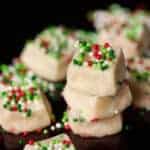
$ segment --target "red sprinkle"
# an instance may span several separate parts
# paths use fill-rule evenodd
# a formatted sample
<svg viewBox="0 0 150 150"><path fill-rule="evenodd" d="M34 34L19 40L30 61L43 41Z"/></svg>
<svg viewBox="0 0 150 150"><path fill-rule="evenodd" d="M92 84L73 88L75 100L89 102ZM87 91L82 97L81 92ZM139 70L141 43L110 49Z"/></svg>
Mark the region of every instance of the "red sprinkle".
<svg viewBox="0 0 150 150"><path fill-rule="evenodd" d="M87 63L90 68L93 64L93 62L89 60L88 59Z"/></svg>
<svg viewBox="0 0 150 150"><path fill-rule="evenodd" d="M28 132L23 132L22 135L24 137L28 135Z"/></svg>
<svg viewBox="0 0 150 150"><path fill-rule="evenodd" d="M45 40L41 40L41 44L44 48L48 49L49 45L49 42Z"/></svg>
<svg viewBox="0 0 150 150"><path fill-rule="evenodd" d="M16 90L12 89L11 92L12 95L16 94Z"/></svg>
<svg viewBox="0 0 150 150"><path fill-rule="evenodd" d="M71 140L63 140L62 143L66 145L70 145L72 143Z"/></svg>
<svg viewBox="0 0 150 150"><path fill-rule="evenodd" d="M28 89L30 90L29 91L32 93L33 93L35 89L32 87Z"/></svg>
<svg viewBox="0 0 150 150"><path fill-rule="evenodd" d="M17 111L17 107L15 106L11 108L13 112L14 111Z"/></svg>
<svg viewBox="0 0 150 150"><path fill-rule="evenodd" d="M28 142L29 145L32 145L36 142L32 139L30 139Z"/></svg>
<svg viewBox="0 0 150 150"><path fill-rule="evenodd" d="M36 131L37 133L41 133L42 131L42 129L37 129Z"/></svg>
<svg viewBox="0 0 150 150"><path fill-rule="evenodd" d="M100 120L99 118L94 118L90 121L92 122L96 122Z"/></svg>
<svg viewBox="0 0 150 150"><path fill-rule="evenodd" d="M92 48L93 53L97 53L100 49L100 46L98 44L94 44L93 43Z"/></svg>
<svg viewBox="0 0 150 150"><path fill-rule="evenodd" d="M69 124L65 124L64 127L65 130L71 130L71 128Z"/></svg>
<svg viewBox="0 0 150 150"><path fill-rule="evenodd" d="M11 100L12 100L12 96L8 96L8 99Z"/></svg>
<svg viewBox="0 0 150 150"><path fill-rule="evenodd" d="M17 92L17 93L19 97L23 97L25 95L24 90L23 92L20 88Z"/></svg>
<svg viewBox="0 0 150 150"><path fill-rule="evenodd" d="M93 53L94 58L98 59L98 60L102 58L102 55L98 53Z"/></svg>
<svg viewBox="0 0 150 150"><path fill-rule="evenodd" d="M104 45L104 48L109 48L110 46L110 45L107 41Z"/></svg>

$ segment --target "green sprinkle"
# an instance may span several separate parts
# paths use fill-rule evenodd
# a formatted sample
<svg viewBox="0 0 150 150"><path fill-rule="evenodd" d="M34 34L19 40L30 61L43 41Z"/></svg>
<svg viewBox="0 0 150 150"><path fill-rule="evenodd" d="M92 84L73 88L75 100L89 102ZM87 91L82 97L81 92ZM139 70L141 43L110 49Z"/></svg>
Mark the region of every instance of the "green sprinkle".
<svg viewBox="0 0 150 150"><path fill-rule="evenodd" d="M61 55L60 51L55 51L49 50L49 55L53 57L54 58L58 59L62 56Z"/></svg>
<svg viewBox="0 0 150 150"><path fill-rule="evenodd" d="M150 72L146 71L142 72L140 72L136 70L132 70L131 73L131 74L133 77L134 78L137 80L142 81L148 81L150 76Z"/></svg>
<svg viewBox="0 0 150 150"><path fill-rule="evenodd" d="M73 59L73 64L80 66L84 63L82 62L77 59Z"/></svg>
<svg viewBox="0 0 150 150"><path fill-rule="evenodd" d="M114 50L112 48L107 54L109 55L107 55L108 59L115 59L116 56Z"/></svg>
<svg viewBox="0 0 150 150"><path fill-rule="evenodd" d="M27 113L26 111L26 116L29 117L31 117L32 113L31 109L28 109Z"/></svg>
<svg viewBox="0 0 150 150"><path fill-rule="evenodd" d="M16 63L15 66L16 70L20 70L18 71L26 69L25 65L21 63Z"/></svg>
<svg viewBox="0 0 150 150"><path fill-rule="evenodd" d="M7 97L7 92L3 91L4 92L0 92L0 97L3 98Z"/></svg>
<svg viewBox="0 0 150 150"><path fill-rule="evenodd" d="M17 106L18 111L21 112L22 112L22 106L23 105L19 104Z"/></svg>
<svg viewBox="0 0 150 150"><path fill-rule="evenodd" d="M0 66L0 70L4 73L8 73L9 71L8 65L3 64Z"/></svg>
<svg viewBox="0 0 150 150"><path fill-rule="evenodd" d="M109 67L108 64L102 63L101 66L101 70L103 70L103 71L107 69Z"/></svg>
<svg viewBox="0 0 150 150"><path fill-rule="evenodd" d="M89 52L91 47L90 45L91 44L85 41L79 41L79 45L80 49L81 49L86 52Z"/></svg>
<svg viewBox="0 0 150 150"><path fill-rule="evenodd" d="M25 143L23 139L20 139L18 142L19 145L24 145L24 143Z"/></svg>
<svg viewBox="0 0 150 150"><path fill-rule="evenodd" d="M34 100L34 95L32 93L28 92L26 94L26 99L32 101Z"/></svg>
<svg viewBox="0 0 150 150"><path fill-rule="evenodd" d="M67 112L64 112L63 115L62 122L64 123L68 122L68 116Z"/></svg>
<svg viewBox="0 0 150 150"><path fill-rule="evenodd" d="M124 32L127 38L131 40L139 40L140 36L141 33L143 28L142 25L141 25L136 24L132 26L124 29Z"/></svg>
<svg viewBox="0 0 150 150"><path fill-rule="evenodd" d="M63 83L57 83L54 85L57 91L58 90L60 91L64 88L65 84Z"/></svg>

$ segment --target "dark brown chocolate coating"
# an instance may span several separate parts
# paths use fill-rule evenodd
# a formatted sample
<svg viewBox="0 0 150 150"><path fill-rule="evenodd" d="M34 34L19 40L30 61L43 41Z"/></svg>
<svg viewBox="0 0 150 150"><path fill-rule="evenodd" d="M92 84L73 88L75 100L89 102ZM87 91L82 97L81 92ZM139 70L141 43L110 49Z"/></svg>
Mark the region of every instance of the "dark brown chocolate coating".
<svg viewBox="0 0 150 150"><path fill-rule="evenodd" d="M46 134L44 134L43 131L44 129L40 131L37 131L29 133L28 134L24 136L23 133L18 135L16 135L3 131L2 133L4 141L4 145L6 149L7 150L22 150L24 145L30 141L28 140L32 140L36 141L41 140L52 137L62 132L62 129L58 129L54 131L52 131L51 132L50 127L46 127L48 128L44 128L49 132ZM21 144L19 144L20 139L21 140L24 142Z"/></svg>

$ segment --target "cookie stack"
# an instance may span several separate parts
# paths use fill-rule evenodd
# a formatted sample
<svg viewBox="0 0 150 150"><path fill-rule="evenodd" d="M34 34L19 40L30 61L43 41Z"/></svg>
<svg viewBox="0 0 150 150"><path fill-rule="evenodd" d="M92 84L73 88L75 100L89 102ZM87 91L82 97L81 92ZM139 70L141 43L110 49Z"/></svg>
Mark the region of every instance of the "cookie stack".
<svg viewBox="0 0 150 150"><path fill-rule="evenodd" d="M115 134L121 131L122 127L122 118L121 114L131 103L132 98L128 84L125 82L126 76L126 69L125 65L124 56L121 50L114 50L108 42L103 45L93 44L83 41L81 41L76 44L77 51L69 67L67 74L67 84L64 90L63 94L66 101L68 105L68 109L67 113L68 115L68 124L74 133L86 137L101 137L109 135Z"/></svg>
<svg viewBox="0 0 150 150"><path fill-rule="evenodd" d="M149 54L150 43L148 38L150 34L150 21L148 13L142 10L136 11L134 12L122 7L118 5L112 5L107 11L97 10L97 11L93 13L93 23L96 29L99 33L99 42L103 43L104 42L109 41L115 49L122 48L126 58L131 58L137 56L141 56L143 53L147 55Z"/></svg>

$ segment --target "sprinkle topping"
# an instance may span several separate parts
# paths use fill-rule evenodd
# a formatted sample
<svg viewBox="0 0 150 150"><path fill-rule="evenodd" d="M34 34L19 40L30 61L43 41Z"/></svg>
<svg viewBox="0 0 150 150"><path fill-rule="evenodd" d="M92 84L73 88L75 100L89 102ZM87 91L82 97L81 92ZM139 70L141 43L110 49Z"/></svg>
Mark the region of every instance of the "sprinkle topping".
<svg viewBox="0 0 150 150"><path fill-rule="evenodd" d="M130 74L132 78L138 81L148 82L149 84L150 80L150 73L149 66L150 68L149 63L148 65L145 61L147 60L143 59L132 59L132 62L130 59L128 62L128 69Z"/></svg>
<svg viewBox="0 0 150 150"><path fill-rule="evenodd" d="M4 89L0 91L0 96L3 106L3 108L7 109L7 110L15 112L17 111L23 113L26 117L30 117L32 114L32 108L30 107L30 103L36 101L40 99L40 97L39 90L34 87L25 86L21 88L19 87L13 87L9 88L9 85L8 87L4 87ZM34 89L35 90L31 92L30 88Z"/></svg>
<svg viewBox="0 0 150 150"><path fill-rule="evenodd" d="M66 138L62 135L55 137L50 140L49 143L42 143L38 142L34 144L34 147L39 150L75 150L75 148L72 143L72 141L68 138L66 136Z"/></svg>
<svg viewBox="0 0 150 150"><path fill-rule="evenodd" d="M92 44L88 42L84 41L79 41L76 47L80 50L78 55L73 59L73 64L80 66L85 65L87 65L89 67L94 67L95 69L106 70L111 64L116 57L115 51L112 48L109 43L105 43L104 45Z"/></svg>
<svg viewBox="0 0 150 150"><path fill-rule="evenodd" d="M57 91L62 91L62 90L64 87L64 82L56 83L52 83L42 79L36 76L32 71L27 69L27 68L23 63L19 62L15 62L15 64L11 66L10 66L3 64L0 67L1 76L0 77L0 85L20 86L29 85L34 85L34 87L40 87L42 91L50 93ZM49 96L53 97L52 95ZM32 90L31 88L30 90ZM49 92L50 91L52 92Z"/></svg>

